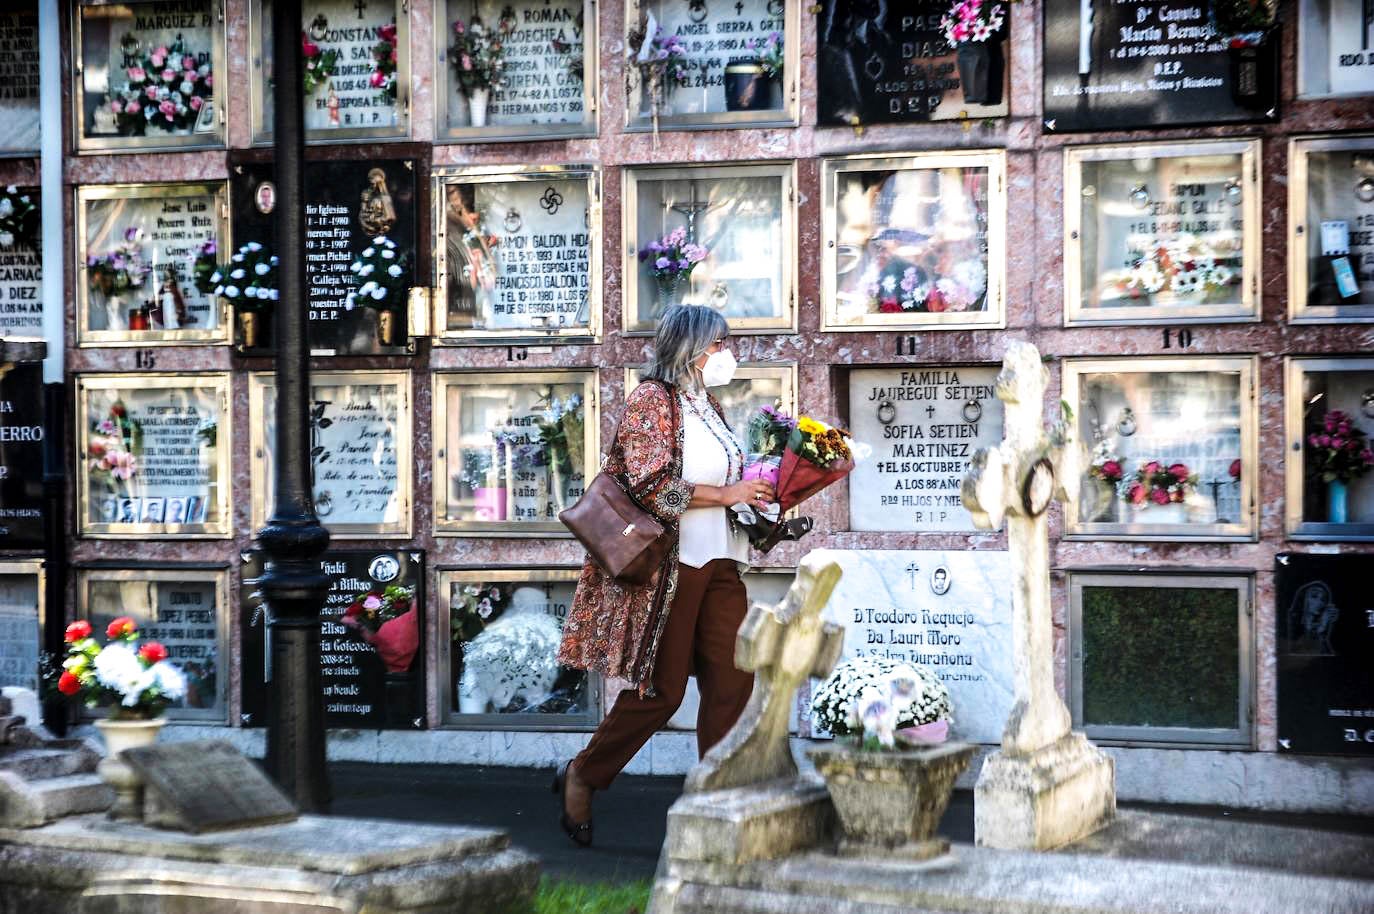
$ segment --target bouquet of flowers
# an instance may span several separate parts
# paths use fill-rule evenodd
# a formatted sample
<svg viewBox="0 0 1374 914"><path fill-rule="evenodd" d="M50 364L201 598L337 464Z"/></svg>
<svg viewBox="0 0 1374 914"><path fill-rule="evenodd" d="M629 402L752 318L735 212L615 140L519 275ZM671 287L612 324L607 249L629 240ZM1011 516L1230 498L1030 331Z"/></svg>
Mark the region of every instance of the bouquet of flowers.
<svg viewBox="0 0 1374 914"><path fill-rule="evenodd" d="M1354 425L1350 415L1340 410L1331 410L1325 413L1320 430L1310 433L1307 439L1309 473L1327 483L1338 482L1347 483L1368 473L1374 466L1374 453L1364 431Z"/></svg>
<svg viewBox="0 0 1374 914"><path fill-rule="evenodd" d="M186 692L186 680L179 668L167 661L168 650L157 641L146 641L140 647L135 621L124 615L113 620L106 629L107 643L102 647L93 636L92 626L85 620L74 621L66 629L67 654L57 688L65 696L82 701L88 707L112 706L113 719L143 720L156 718L171 704L183 698Z"/></svg>
<svg viewBox="0 0 1374 914"><path fill-rule="evenodd" d="M943 742L947 737L949 725L953 722L952 706L947 689L935 674L925 668L878 657L866 657L849 660L839 665L815 693L811 707L815 721L835 736L852 736L861 748L872 750L895 748L898 742L915 745Z"/></svg>
<svg viewBox="0 0 1374 914"><path fill-rule="evenodd" d="M1134 252L1128 263L1128 272L1117 285L1133 297L1164 292L1182 295L1223 289L1240 280L1239 276L1228 266L1219 262L1216 252L1202 240L1191 234L1184 234L1161 244L1154 244L1144 251Z"/></svg>
<svg viewBox="0 0 1374 914"><path fill-rule="evenodd" d="M218 269L217 252L217 240L212 237L202 243L193 259L190 272L193 286L201 293L205 295L212 295L217 283L211 279Z"/></svg>
<svg viewBox="0 0 1374 914"><path fill-rule="evenodd" d="M907 266L899 277L891 273L884 275L876 262L871 262L860 279L861 288L869 301L869 311L881 313L901 313L923 311L932 288L921 271L915 266Z"/></svg>
<svg viewBox="0 0 1374 914"><path fill-rule="evenodd" d="M1118 494L1135 507L1147 506L1147 502L1161 506L1173 503L1182 503L1196 488L1198 477L1185 463L1175 463L1167 466L1158 460L1142 462L1133 477L1122 479L1118 484Z"/></svg>
<svg viewBox="0 0 1374 914"><path fill-rule="evenodd" d="M278 299L277 276L278 258L259 242L249 241L230 257L230 262L213 272L209 281L214 284L212 291L214 295L229 298L238 311L268 311Z"/></svg>
<svg viewBox="0 0 1374 914"><path fill-rule="evenodd" d="M381 27L378 32L378 42L372 49L372 73L369 80L372 87L379 90L379 100L385 104L393 103L397 96L397 80L396 76L398 59L397 46L397 27L394 22Z"/></svg>
<svg viewBox="0 0 1374 914"><path fill-rule="evenodd" d="M542 446L549 455L550 465L565 473L571 473L582 467L585 455L584 442L583 399L581 394L575 393L561 399L549 392L548 405L536 419Z"/></svg>
<svg viewBox="0 0 1374 914"><path fill-rule="evenodd" d="M668 34L658 25L652 13L647 13L644 24L629 31L626 36L627 54L630 66L626 67L627 95L633 87L633 78L637 74L640 84L646 88L655 136L657 136L660 110L666 98L676 87L689 85L687 48L676 34Z"/></svg>
<svg viewBox="0 0 1374 914"><path fill-rule="evenodd" d="M450 50L449 60L456 72L457 79L464 93L470 94L475 90L501 90L505 85L505 42L514 30L515 20L503 12L495 32L488 32L480 17L475 16L466 26L460 19L453 23L454 43Z"/></svg>
<svg viewBox="0 0 1374 914"><path fill-rule="evenodd" d="M0 249L11 249L17 241L25 246L36 249L39 241L40 217L38 208L29 194L21 194L15 185L8 185L0 196Z"/></svg>
<svg viewBox="0 0 1374 914"><path fill-rule="evenodd" d="M451 608L451 639L457 643L470 641L484 630L489 619L503 609L506 596L497 585L464 584L457 593Z"/></svg>
<svg viewBox="0 0 1374 914"><path fill-rule="evenodd" d="M141 228L131 226L125 230L123 241L105 254L89 255L87 259L88 280L92 288L106 294L142 288L152 270L152 265L145 260L142 246L143 232Z"/></svg>
<svg viewBox="0 0 1374 914"><path fill-rule="evenodd" d="M781 74L784 66L783 47L783 34L777 31L773 31L764 39L749 38L745 43L746 48L756 53L756 62L767 78L775 78Z"/></svg>
<svg viewBox="0 0 1374 914"><path fill-rule="evenodd" d="M127 79L123 88L110 92L108 105L122 135L143 136L150 125L166 131L183 130L193 127L201 110L212 97L213 77L208 57L204 63L198 63L201 56L187 52L183 41L179 39L170 46L159 46L124 71Z"/></svg>
<svg viewBox="0 0 1374 914"><path fill-rule="evenodd" d="M1003 4L999 2L994 3L987 0L957 0L941 20L940 27L951 49L968 42L984 42L1000 31L1005 21Z"/></svg>
<svg viewBox="0 0 1374 914"><path fill-rule="evenodd" d="M419 645L419 627L414 605L415 587L389 585L379 592L374 589L359 595L347 606L340 620L342 624L359 633L362 639L374 647L389 672L403 672L409 669Z"/></svg>
<svg viewBox="0 0 1374 914"><path fill-rule="evenodd" d="M1123 464L1123 458L1118 454L1112 451L1107 440L1102 440L1094 447L1091 461L1089 467L1089 475L1094 478L1099 479L1115 487L1120 483L1124 475Z"/></svg>
<svg viewBox="0 0 1374 914"><path fill-rule="evenodd" d="M639 260L648 264L653 276L658 279L687 279L698 264L708 256L709 251L703 246L688 242L686 228L678 227L662 237L649 243L639 251Z"/></svg>
<svg viewBox="0 0 1374 914"><path fill-rule="evenodd" d="M1218 36L1229 36L1228 46L1234 48L1262 44L1277 18L1278 5L1277 0L1214 0L1210 5L1210 18Z"/></svg>
<svg viewBox="0 0 1374 914"><path fill-rule="evenodd" d="M340 53L337 49L324 50L303 30L301 34L302 48L302 72L304 93L308 96L312 94L321 86L327 84L337 70ZM323 32L321 28L317 34Z"/></svg>
<svg viewBox="0 0 1374 914"><path fill-rule="evenodd" d="M580 83L584 80L585 63L581 53L583 45L557 39L553 39L550 44L554 52L568 57L565 65L569 75ZM579 22L581 16L579 12ZM575 49L578 53L574 54Z"/></svg>
<svg viewBox="0 0 1374 914"><path fill-rule="evenodd" d="M347 294L344 304L347 311L359 304L371 307L379 311L397 311L405 304L410 284L407 255L397 255L395 243L383 234L372 238L372 243L348 269L362 282L360 286Z"/></svg>
<svg viewBox="0 0 1374 914"><path fill-rule="evenodd" d="M87 445L88 471L92 478L103 481L111 491L122 491L138 472L138 464L134 453L141 449L142 437L141 426L128 417L126 407L120 399L111 404L107 417L94 424Z"/></svg>

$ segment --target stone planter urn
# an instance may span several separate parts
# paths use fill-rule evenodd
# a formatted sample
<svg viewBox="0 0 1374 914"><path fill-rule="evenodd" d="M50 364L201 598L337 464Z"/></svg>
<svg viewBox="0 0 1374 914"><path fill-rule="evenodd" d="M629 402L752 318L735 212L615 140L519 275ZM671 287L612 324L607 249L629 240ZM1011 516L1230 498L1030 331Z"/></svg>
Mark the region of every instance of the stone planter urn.
<svg viewBox="0 0 1374 914"><path fill-rule="evenodd" d="M971 105L999 105L1002 99L1004 78L1004 58L1000 35L981 42L965 42L958 45L956 52L956 61L964 102Z"/></svg>
<svg viewBox="0 0 1374 914"><path fill-rule="evenodd" d="M844 856L879 855L883 858L926 859L948 852L949 842L934 835L950 799L956 778L970 763L976 748L968 743L951 742L929 748L897 751L867 751L840 744L820 746L807 752L825 780L842 830L837 850Z"/></svg>
<svg viewBox="0 0 1374 914"><path fill-rule="evenodd" d="M116 800L109 813L112 819L138 821L142 820L142 782L139 776L120 756L123 750L142 747L154 744L166 722L163 718L130 720L104 719L94 721L106 744L107 754L97 765L97 774L115 790Z"/></svg>

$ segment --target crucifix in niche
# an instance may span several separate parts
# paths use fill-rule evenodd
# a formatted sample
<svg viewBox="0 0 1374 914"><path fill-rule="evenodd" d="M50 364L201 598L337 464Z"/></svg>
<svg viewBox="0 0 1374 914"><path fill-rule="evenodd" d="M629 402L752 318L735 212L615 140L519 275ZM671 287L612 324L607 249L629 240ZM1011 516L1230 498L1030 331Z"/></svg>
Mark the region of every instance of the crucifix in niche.
<svg viewBox="0 0 1374 914"><path fill-rule="evenodd" d="M367 4L366 0L355 0L355 8L358 13L358 19L363 19Z"/></svg>
<svg viewBox="0 0 1374 914"><path fill-rule="evenodd" d="M697 187L695 182L691 182L689 199L685 201L671 200L665 208L683 215L686 221L685 229L688 243L698 244L697 233L697 221L700 216L723 204L714 204L707 200L703 201L697 199Z"/></svg>

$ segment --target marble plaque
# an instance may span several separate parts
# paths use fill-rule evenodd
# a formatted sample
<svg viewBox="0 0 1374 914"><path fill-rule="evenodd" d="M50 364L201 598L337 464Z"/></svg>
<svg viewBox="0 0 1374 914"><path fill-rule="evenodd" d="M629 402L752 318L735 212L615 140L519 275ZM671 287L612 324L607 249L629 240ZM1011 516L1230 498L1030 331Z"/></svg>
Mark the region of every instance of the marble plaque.
<svg viewBox="0 0 1374 914"><path fill-rule="evenodd" d="M46 433L43 398L42 365L37 362L0 363L0 548L13 549L44 548L43 441Z"/></svg>
<svg viewBox="0 0 1374 914"><path fill-rule="evenodd" d="M996 445L1002 438L1003 403L995 397L996 366L933 368L923 367L907 369L854 369L850 374L849 425L855 439L873 447L873 458L858 465L850 478L850 529L860 531L971 532L976 528L960 500L960 484L974 453L981 447Z"/></svg>
<svg viewBox="0 0 1374 914"><path fill-rule="evenodd" d="M9 569L0 569L0 687L15 686L38 692L39 684L37 677L41 639L39 608L41 576L33 571L14 571Z"/></svg>
<svg viewBox="0 0 1374 914"><path fill-rule="evenodd" d="M956 551L820 550L815 553L839 563L844 573L826 609L826 618L845 627L844 659L876 655L933 669L950 691L955 720L950 733L957 739L988 744L999 742L1013 703L1011 565L1007 551Z"/></svg>
<svg viewBox="0 0 1374 914"><path fill-rule="evenodd" d="M0 337L23 337L42 338L42 286L41 253L37 248L16 240L9 247L0 247Z"/></svg>
<svg viewBox="0 0 1374 914"><path fill-rule="evenodd" d="M145 793L144 822L150 826L171 828L196 834L213 831L291 821L299 815L291 801L255 764L225 741L204 741L165 743L126 750L122 756L143 780Z"/></svg>
<svg viewBox="0 0 1374 914"><path fill-rule="evenodd" d="M7 9L0 13L0 154L37 150L40 144L39 97L39 56L37 2L6 3Z"/></svg>

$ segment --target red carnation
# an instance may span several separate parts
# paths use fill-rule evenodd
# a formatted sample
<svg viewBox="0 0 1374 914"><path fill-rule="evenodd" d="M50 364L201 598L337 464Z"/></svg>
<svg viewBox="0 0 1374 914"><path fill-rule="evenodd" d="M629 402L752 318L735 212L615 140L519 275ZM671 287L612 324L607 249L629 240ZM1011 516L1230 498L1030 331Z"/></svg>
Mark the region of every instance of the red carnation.
<svg viewBox="0 0 1374 914"><path fill-rule="evenodd" d="M89 622L82 620L72 622L66 629L65 634L65 642L72 643L90 637L92 633L92 627Z"/></svg>
<svg viewBox="0 0 1374 914"><path fill-rule="evenodd" d="M1101 471L1104 478L1110 481L1114 481L1120 479L1122 474L1122 469L1119 462L1110 460L1103 463Z"/></svg>
<svg viewBox="0 0 1374 914"><path fill-rule="evenodd" d="M390 43L395 43L397 35L397 26L394 24L388 24L381 27L378 34L381 40Z"/></svg>
<svg viewBox="0 0 1374 914"><path fill-rule="evenodd" d="M1190 475L1188 467L1181 463L1175 463L1169 467L1169 473L1176 479L1181 482L1186 481Z"/></svg>
<svg viewBox="0 0 1374 914"><path fill-rule="evenodd" d="M1136 505L1140 505L1144 503L1146 499L1146 491L1144 486L1138 482L1132 483L1128 491L1128 497L1132 504Z"/></svg>
<svg viewBox="0 0 1374 914"><path fill-rule="evenodd" d="M1233 460L1229 468L1229 474L1232 478L1239 479L1241 475L1241 460L1238 458Z"/></svg>
<svg viewBox="0 0 1374 914"><path fill-rule="evenodd" d="M311 42L304 32L302 34L302 53L304 57L311 58L318 56L320 52L319 46Z"/></svg>
<svg viewBox="0 0 1374 914"><path fill-rule="evenodd" d="M136 625L132 617L122 616L113 620L109 625L106 632L107 638L113 639L130 636L134 634L136 630Z"/></svg>
<svg viewBox="0 0 1374 914"><path fill-rule="evenodd" d="M106 446L101 442L92 440L88 444L88 456L94 459L102 457L106 452Z"/></svg>
<svg viewBox="0 0 1374 914"><path fill-rule="evenodd" d="M81 688L81 684L79 678L69 671L64 671L61 675L58 682L58 690L63 694L69 696L77 695Z"/></svg>
<svg viewBox="0 0 1374 914"><path fill-rule="evenodd" d="M122 418L126 415L126 410L122 401L117 401L110 407L110 414L117 418Z"/></svg>
<svg viewBox="0 0 1374 914"><path fill-rule="evenodd" d="M143 644L140 648L138 654L141 660L150 665L166 660L168 656L168 652L165 646L158 642L150 641Z"/></svg>
<svg viewBox="0 0 1374 914"><path fill-rule="evenodd" d="M902 313L902 309L898 301L895 299L888 298L881 301L879 307L879 312L888 314L895 313Z"/></svg>
<svg viewBox="0 0 1374 914"><path fill-rule="evenodd" d="M925 301L925 306L928 312L938 313L946 311L946 305L943 293L937 288L931 290Z"/></svg>
<svg viewBox="0 0 1374 914"><path fill-rule="evenodd" d="M1150 496L1151 500L1156 504L1161 505L1167 505L1170 501L1170 494L1166 489L1160 488L1156 488L1151 491Z"/></svg>

